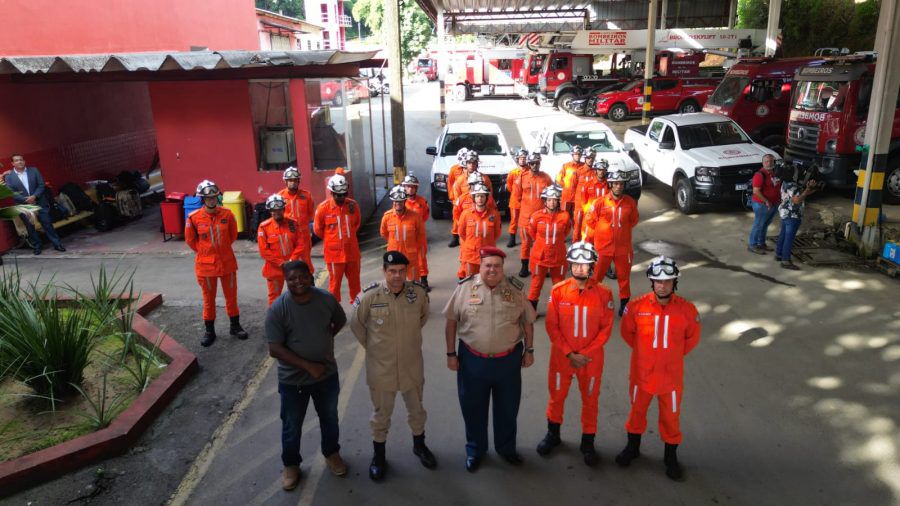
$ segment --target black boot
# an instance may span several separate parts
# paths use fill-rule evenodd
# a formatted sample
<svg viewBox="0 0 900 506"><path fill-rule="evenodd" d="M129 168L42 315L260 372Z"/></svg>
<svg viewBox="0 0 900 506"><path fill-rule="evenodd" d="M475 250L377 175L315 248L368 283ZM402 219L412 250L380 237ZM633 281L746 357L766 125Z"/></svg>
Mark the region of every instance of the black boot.
<svg viewBox="0 0 900 506"><path fill-rule="evenodd" d="M606 275L607 279L613 280L617 279L617 278L614 266L611 265L608 269Z"/></svg>
<svg viewBox="0 0 900 506"><path fill-rule="evenodd" d="M530 275L529 268L529 260L527 259L523 259L522 261L521 259L522 266L521 264L521 269L518 274L519 277L524 278L528 277Z"/></svg>
<svg viewBox="0 0 900 506"><path fill-rule="evenodd" d="M215 324L214 320L204 320L205 328L205 332L201 340L201 346L208 347L212 345L216 339L215 327L214 324Z"/></svg>
<svg viewBox="0 0 900 506"><path fill-rule="evenodd" d="M418 456L423 466L429 469L434 469L437 465L436 459L434 455L426 445L425 442L425 435L424 434L417 436L413 436L413 444L414 442L413 451L414 455Z"/></svg>
<svg viewBox="0 0 900 506"><path fill-rule="evenodd" d="M452 248L460 246L459 245L459 237L457 234L453 234L451 240L448 244L448 247Z"/></svg>
<svg viewBox="0 0 900 506"><path fill-rule="evenodd" d="M383 479L386 473L387 466L385 452L385 442L373 442L374 451L374 455L369 468L369 477L374 481L379 481Z"/></svg>
<svg viewBox="0 0 900 506"><path fill-rule="evenodd" d="M582 437L580 446L580 450L582 454L586 465L592 467L596 466L599 462L599 456L594 447L595 434L582 434Z"/></svg>
<svg viewBox="0 0 900 506"><path fill-rule="evenodd" d="M537 311L538 301L533 300L529 300L529 301L533 307L535 311Z"/></svg>
<svg viewBox="0 0 900 506"><path fill-rule="evenodd" d="M427 276L422 276L420 279L420 283L425 287L426 291L426 292L430 293L432 290L428 283L428 281Z"/></svg>
<svg viewBox="0 0 900 506"><path fill-rule="evenodd" d="M247 340L248 336L247 332L242 328L239 319L239 315L237 316L230 317L230 335L234 336L241 340Z"/></svg>
<svg viewBox="0 0 900 506"><path fill-rule="evenodd" d="M509 239L507 243L507 247L515 247L516 245L516 234L514 233L510 233L509 235Z"/></svg>
<svg viewBox="0 0 900 506"><path fill-rule="evenodd" d="M670 444L666 443L664 453L664 461L666 468L666 475L671 479L677 481L683 481L683 470L678 461L677 456L677 444Z"/></svg>
<svg viewBox="0 0 900 506"><path fill-rule="evenodd" d="M620 299L620 307L618 313L619 317L623 316L625 309L627 305L630 300L630 298L624 298Z"/></svg>
<svg viewBox="0 0 900 506"><path fill-rule="evenodd" d="M544 438L539 443L536 450L539 455L545 456L549 455L553 449L561 444L560 431L560 424L552 422L548 420L548 431Z"/></svg>
<svg viewBox="0 0 900 506"><path fill-rule="evenodd" d="M641 439L641 434L628 433L628 441L626 446L621 453L616 456L615 461L617 464L623 467L627 467L632 461L640 455L640 451L639 451Z"/></svg>

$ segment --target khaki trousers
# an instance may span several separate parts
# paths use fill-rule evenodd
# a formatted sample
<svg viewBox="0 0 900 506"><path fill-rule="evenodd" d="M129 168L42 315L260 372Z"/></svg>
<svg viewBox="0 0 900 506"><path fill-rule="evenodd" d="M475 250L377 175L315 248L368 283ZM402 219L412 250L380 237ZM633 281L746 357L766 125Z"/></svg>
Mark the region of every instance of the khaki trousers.
<svg viewBox="0 0 900 506"><path fill-rule="evenodd" d="M385 442L391 423L391 418L394 408L397 391L390 391L378 390L370 388L370 393L374 409L370 421L374 442ZM423 434L427 415L422 402L423 392L423 384L417 387L400 393L403 398L408 414L408 423L414 436Z"/></svg>

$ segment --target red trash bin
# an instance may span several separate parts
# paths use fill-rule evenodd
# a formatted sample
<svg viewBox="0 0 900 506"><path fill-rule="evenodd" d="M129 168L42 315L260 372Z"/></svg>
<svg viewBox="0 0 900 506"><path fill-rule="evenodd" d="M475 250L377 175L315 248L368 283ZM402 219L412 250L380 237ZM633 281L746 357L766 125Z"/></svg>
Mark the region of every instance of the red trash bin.
<svg viewBox="0 0 900 506"><path fill-rule="evenodd" d="M177 235L183 235L185 222L183 217L184 215L184 201L186 194L179 192L171 192L166 195L166 200L160 203L160 210L162 218L162 223L164 242L172 239Z"/></svg>

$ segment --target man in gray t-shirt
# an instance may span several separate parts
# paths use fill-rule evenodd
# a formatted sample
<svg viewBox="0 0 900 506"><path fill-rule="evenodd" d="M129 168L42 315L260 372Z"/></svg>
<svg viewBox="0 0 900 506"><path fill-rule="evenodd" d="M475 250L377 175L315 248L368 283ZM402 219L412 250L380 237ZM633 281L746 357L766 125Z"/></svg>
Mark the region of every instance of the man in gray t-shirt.
<svg viewBox="0 0 900 506"><path fill-rule="evenodd" d="M343 309L329 292L316 288L308 265L303 260L284 263L283 269L288 290L275 300L267 312L265 327L270 356L278 360L278 390L281 397L283 485L284 490L294 489L299 484L300 445L303 421L311 398L319 418L321 434L321 450L332 473L338 476L347 475L347 468L339 453L339 426L337 407L340 388L334 352L334 337L346 323L347 319Z"/></svg>

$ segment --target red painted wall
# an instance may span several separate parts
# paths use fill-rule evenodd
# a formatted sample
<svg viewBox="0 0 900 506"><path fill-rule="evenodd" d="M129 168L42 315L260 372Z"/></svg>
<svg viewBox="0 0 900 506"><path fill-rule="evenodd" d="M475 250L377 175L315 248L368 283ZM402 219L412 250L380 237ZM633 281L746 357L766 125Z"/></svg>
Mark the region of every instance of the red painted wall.
<svg viewBox="0 0 900 506"><path fill-rule="evenodd" d="M119 0L114 2L91 0L3 0L0 4L0 19L6 20L0 33L0 52L3 56L22 55L50 55L171 50L186 51L192 46L206 46L213 50L238 49L251 50L258 49L259 41L256 26L256 13L254 3L249 0Z"/></svg>

